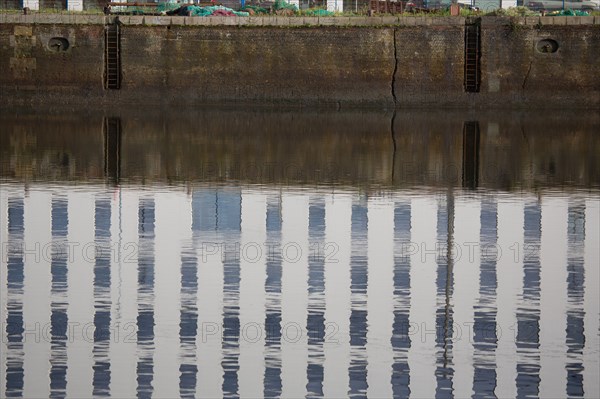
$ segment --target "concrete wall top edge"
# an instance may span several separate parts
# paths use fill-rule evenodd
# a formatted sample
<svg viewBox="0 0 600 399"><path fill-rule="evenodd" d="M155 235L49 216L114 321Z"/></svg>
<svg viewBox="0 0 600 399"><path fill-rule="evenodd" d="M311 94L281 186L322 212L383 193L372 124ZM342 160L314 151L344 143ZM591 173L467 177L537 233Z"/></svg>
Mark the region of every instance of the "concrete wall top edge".
<svg viewBox="0 0 600 399"><path fill-rule="evenodd" d="M465 17L384 16L362 17L310 17L296 16L292 17L270 16L235 17L195 17L163 16L118 16L120 22L125 25L167 26L171 25L186 26L238 26L242 27L267 26L283 27L306 26L372 27L387 26L460 26L465 25ZM0 13L0 24L62 24L85 25L101 25L113 22L118 17L99 15L74 13L70 14L33 14L25 15L13 13ZM515 25L533 26L546 25L600 25L600 16L576 17L554 17L550 16L536 17L502 17L482 16L481 20L482 26Z"/></svg>

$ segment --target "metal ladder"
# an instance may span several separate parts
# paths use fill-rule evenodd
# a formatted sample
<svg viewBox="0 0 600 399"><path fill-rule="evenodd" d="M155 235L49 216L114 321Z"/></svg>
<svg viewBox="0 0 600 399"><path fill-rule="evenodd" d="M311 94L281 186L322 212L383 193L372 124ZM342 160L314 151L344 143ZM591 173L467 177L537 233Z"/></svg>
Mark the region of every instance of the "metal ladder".
<svg viewBox="0 0 600 399"><path fill-rule="evenodd" d="M466 92L479 92L480 88L480 57L481 53L480 48L480 27L479 23L471 23L467 22L465 29L465 41L464 64L464 86Z"/></svg>
<svg viewBox="0 0 600 399"><path fill-rule="evenodd" d="M121 77L120 46L120 28L117 20L115 23L105 25L105 72L104 76L105 80L105 88L116 90L120 89Z"/></svg>

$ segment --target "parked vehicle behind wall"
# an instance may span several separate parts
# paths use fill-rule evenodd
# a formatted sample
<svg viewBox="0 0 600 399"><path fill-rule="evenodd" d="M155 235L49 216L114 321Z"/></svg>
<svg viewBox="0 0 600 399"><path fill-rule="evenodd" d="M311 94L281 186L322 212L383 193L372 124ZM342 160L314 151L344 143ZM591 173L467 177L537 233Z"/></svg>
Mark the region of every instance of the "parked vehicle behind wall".
<svg viewBox="0 0 600 399"><path fill-rule="evenodd" d="M563 0L525 0L524 5L530 9L536 11L549 11L567 9L586 11L596 11L600 10L600 1L596 0L565 0L563 3Z"/></svg>

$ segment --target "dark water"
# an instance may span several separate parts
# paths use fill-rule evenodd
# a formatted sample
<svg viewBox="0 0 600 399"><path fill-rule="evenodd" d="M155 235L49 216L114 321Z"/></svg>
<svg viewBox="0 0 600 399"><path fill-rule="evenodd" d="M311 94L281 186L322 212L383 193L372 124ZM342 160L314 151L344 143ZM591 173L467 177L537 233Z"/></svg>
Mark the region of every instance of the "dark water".
<svg viewBox="0 0 600 399"><path fill-rule="evenodd" d="M600 316L600 116L592 114L467 113L346 111L340 112L289 111L174 110L145 113L45 113L3 112L0 118L0 230L2 245L0 315L0 397L280 397L538 397L600 397Z"/></svg>

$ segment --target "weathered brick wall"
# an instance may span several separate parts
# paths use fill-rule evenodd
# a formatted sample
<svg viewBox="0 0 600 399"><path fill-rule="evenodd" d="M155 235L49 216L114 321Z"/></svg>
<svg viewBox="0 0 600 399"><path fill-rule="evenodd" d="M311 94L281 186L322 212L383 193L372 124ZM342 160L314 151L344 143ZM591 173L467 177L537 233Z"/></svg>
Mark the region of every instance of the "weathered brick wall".
<svg viewBox="0 0 600 399"><path fill-rule="evenodd" d="M538 23L525 25L506 18L483 18L481 30L481 84L479 93L466 93L464 89L464 26L437 26L401 28L396 31L396 41L398 68L395 78L395 93L400 105L458 107L522 107L527 106L542 107L586 107L591 108L600 106L600 25L559 25ZM560 44L556 53L542 53L536 49L538 41L550 38ZM569 21L566 17L556 21Z"/></svg>
<svg viewBox="0 0 600 399"><path fill-rule="evenodd" d="M0 89L3 103L20 104L84 103L95 106L102 104L231 104L304 105L400 107L534 107L538 108L583 107L593 109L600 107L600 17L526 18L518 19L483 17L481 28L481 84L479 93L464 93L464 18L380 17L361 18L271 17L236 18L144 17L122 17L121 57L122 85L120 90L103 90L104 56L103 25L113 17L76 15L0 15ZM52 37L64 37L72 44L66 52L52 52L47 44ZM554 54L536 51L538 41L550 38L560 45Z"/></svg>
<svg viewBox="0 0 600 399"><path fill-rule="evenodd" d="M391 104L390 81L394 68L393 33L391 29L356 29L332 27L310 28L301 27L272 29L258 28L241 29L237 27L200 27L174 26L150 28L141 26L131 26L123 29L122 41L123 61L123 92L132 91L143 92L147 99L192 102L205 102L235 100L246 102L351 102L361 104Z"/></svg>
<svg viewBox="0 0 600 399"><path fill-rule="evenodd" d="M39 103L79 103L83 100L98 101L103 91L103 84L104 30L102 25L28 25L0 24L0 94L3 104L24 104L33 101ZM63 37L69 41L69 48L63 52L54 52L49 46L49 40L55 37Z"/></svg>
<svg viewBox="0 0 600 399"><path fill-rule="evenodd" d="M546 24L530 24L508 23L503 19L484 19L482 26L482 80L481 91L478 95L481 101L491 105L514 105L536 103L543 107L545 104L563 107L581 106L600 107L600 25L589 26ZM544 39L552 39L560 45L555 53L542 53L536 49L538 42ZM570 19L557 17L554 21L567 23Z"/></svg>
<svg viewBox="0 0 600 399"><path fill-rule="evenodd" d="M464 24L462 25L444 25L405 27L396 30L396 50L398 65L394 81L394 86L397 102L401 105L413 105L417 104L420 106L453 105L457 97L463 97Z"/></svg>

